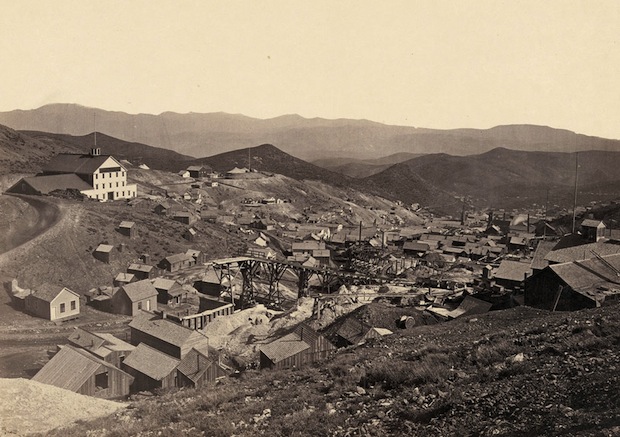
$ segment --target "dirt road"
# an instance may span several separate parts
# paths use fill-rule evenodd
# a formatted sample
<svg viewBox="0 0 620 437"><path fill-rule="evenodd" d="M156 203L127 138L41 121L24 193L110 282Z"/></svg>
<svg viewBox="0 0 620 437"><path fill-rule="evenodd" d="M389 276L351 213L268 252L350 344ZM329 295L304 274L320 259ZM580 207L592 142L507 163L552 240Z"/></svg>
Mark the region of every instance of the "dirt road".
<svg viewBox="0 0 620 437"><path fill-rule="evenodd" d="M0 240L0 254L7 252L15 248L20 246L42 234L55 225L60 219L62 214L59 208L55 205L43 199L29 196L23 196L3 195L1 200L3 208L10 209L16 209L20 207L19 203L24 202L30 207L27 211L27 215L19 215L11 214L11 211L3 211L7 215L3 217L6 221L3 225L4 234Z"/></svg>

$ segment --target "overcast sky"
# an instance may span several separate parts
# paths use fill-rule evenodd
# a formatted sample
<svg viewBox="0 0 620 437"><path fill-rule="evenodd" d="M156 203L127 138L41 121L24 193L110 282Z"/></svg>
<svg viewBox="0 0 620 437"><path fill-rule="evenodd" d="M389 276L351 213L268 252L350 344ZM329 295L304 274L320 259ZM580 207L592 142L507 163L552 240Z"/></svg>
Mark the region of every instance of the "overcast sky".
<svg viewBox="0 0 620 437"><path fill-rule="evenodd" d="M31 109L50 103L72 103L132 113L191 112L229 112L264 118L294 113L307 117L362 118L392 124L437 128L486 128L501 124L532 123L568 129L587 134L620 139L620 1L436 1L206 1L116 1L60 0L48 1L0 0L0 110Z"/></svg>

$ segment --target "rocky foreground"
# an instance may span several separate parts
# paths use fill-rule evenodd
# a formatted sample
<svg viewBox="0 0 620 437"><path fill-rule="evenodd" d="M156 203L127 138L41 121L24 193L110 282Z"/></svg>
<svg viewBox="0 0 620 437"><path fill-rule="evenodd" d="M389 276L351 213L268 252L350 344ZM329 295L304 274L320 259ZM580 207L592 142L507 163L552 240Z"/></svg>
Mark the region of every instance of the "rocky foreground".
<svg viewBox="0 0 620 437"><path fill-rule="evenodd" d="M182 390L135 401L129 409L117 412L112 419L100 419L51 433L58 436L114 435L167 436L187 435L226 436L274 435L289 436L297 435L374 436L392 435L439 436L565 436L620 436L620 307L616 306L571 313L550 313L522 307L442 324L404 330L361 347L341 350L333 358L314 367L280 372L250 371L202 391Z"/></svg>

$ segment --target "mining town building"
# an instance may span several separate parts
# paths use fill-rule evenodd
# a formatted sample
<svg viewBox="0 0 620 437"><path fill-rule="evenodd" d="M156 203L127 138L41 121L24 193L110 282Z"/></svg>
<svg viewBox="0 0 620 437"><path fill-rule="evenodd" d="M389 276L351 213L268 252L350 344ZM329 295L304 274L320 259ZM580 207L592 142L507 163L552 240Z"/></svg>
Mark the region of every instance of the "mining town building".
<svg viewBox="0 0 620 437"><path fill-rule="evenodd" d="M25 311L33 315L52 321L60 321L78 317L80 313L80 295L64 287L60 287L44 284L37 290L24 298L24 305Z"/></svg>
<svg viewBox="0 0 620 437"><path fill-rule="evenodd" d="M87 351L65 344L31 380L51 385L77 393L102 398L113 399L129 395L130 386L134 380L132 376L112 365L96 357Z"/></svg>
<svg viewBox="0 0 620 437"><path fill-rule="evenodd" d="M111 309L113 313L134 316L142 310L147 311L153 311L157 309L157 299L158 293L150 280L143 280L126 284L119 288L114 294L111 299Z"/></svg>
<svg viewBox="0 0 620 437"><path fill-rule="evenodd" d="M90 154L76 154L62 153L55 156L42 171L42 175L23 179L9 189L9 192L14 192L26 194L48 194L52 191L73 189L90 198L103 201L107 200L130 199L137 196L137 184L127 184L127 170L123 164L115 158L109 155L101 155L99 148L92 148Z"/></svg>
<svg viewBox="0 0 620 437"><path fill-rule="evenodd" d="M147 314L143 313L133 319L129 326L131 330L131 343L135 345L142 343L146 344L177 359L182 359L193 348L206 353L208 349L208 338L197 331L184 327L166 319L155 317L151 317Z"/></svg>

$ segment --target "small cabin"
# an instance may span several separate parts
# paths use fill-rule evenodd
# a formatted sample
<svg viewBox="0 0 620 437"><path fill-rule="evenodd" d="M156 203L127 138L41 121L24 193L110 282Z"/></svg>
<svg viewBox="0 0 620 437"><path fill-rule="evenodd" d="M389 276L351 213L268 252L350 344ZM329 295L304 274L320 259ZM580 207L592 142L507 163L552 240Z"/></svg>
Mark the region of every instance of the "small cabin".
<svg viewBox="0 0 620 437"><path fill-rule="evenodd" d="M65 287L58 287L45 284L35 291L24 298L24 307L25 311L33 315L52 321L61 321L79 317L80 311L80 296L75 292Z"/></svg>

